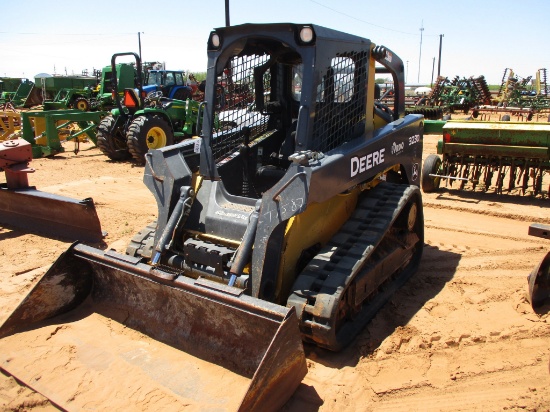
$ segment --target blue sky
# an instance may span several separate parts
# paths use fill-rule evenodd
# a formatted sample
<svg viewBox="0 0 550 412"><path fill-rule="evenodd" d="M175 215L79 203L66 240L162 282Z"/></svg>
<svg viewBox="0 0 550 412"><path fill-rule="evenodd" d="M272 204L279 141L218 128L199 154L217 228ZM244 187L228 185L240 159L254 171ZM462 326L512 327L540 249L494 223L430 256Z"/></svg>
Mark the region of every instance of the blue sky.
<svg viewBox="0 0 550 412"><path fill-rule="evenodd" d="M550 37L550 2L546 0L525 0L521 2L507 0L471 1L413 1L395 0L390 2L338 0L286 0L270 1L230 0L230 24L280 22L313 23L368 38L377 44L389 47L405 62L407 83L430 83L437 75L440 34L444 35L442 42L441 75L451 78L484 75L490 84L500 84L505 68L511 68L520 77L534 76L539 68L548 68L550 75L550 52L547 44ZM225 0L180 1L172 0L151 1L99 0L80 2L61 0L50 2L31 0L19 2L3 0L0 30L0 76L33 78L37 73L62 74L80 74L84 68L90 71L109 65L112 53L138 51L138 32L140 32L143 61L165 61L167 68L206 72L206 41L211 28L225 26Z"/></svg>

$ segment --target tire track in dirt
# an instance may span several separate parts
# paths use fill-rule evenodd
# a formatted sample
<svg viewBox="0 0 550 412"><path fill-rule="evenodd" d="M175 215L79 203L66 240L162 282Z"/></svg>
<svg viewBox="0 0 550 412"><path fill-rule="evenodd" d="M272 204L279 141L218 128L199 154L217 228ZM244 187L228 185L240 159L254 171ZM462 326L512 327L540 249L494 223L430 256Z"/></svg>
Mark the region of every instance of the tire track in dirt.
<svg viewBox="0 0 550 412"><path fill-rule="evenodd" d="M476 209L449 204L428 202L424 201L424 209L432 208L430 209L447 210L457 212L474 213L481 215L489 216L512 220L522 222L537 223L550 224L550 218L543 216L527 215L509 212L503 212L490 208ZM540 203L542 202L536 198L534 202Z"/></svg>
<svg viewBox="0 0 550 412"><path fill-rule="evenodd" d="M448 235L456 234L475 235L473 236L487 237L494 238L494 233L485 233L466 229L450 228L442 228L436 225L425 224L425 229L433 229L438 230L444 232L452 232ZM516 242L531 243L537 245L541 243L540 239L534 237L526 238L519 236L510 236L503 235L499 236L499 240L508 240ZM464 249L466 251L471 248L466 245L465 244ZM452 246L456 248L455 244Z"/></svg>

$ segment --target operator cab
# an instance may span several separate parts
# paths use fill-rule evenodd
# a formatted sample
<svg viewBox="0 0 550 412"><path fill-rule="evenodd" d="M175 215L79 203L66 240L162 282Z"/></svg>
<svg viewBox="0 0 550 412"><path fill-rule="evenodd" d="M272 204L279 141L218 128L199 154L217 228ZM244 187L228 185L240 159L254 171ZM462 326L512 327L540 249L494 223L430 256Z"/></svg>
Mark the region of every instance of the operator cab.
<svg viewBox="0 0 550 412"><path fill-rule="evenodd" d="M164 97L179 100L185 100L192 97L192 88L186 85L185 72L181 71L174 71L153 69L147 71L143 89L146 94L158 91L160 91Z"/></svg>
<svg viewBox="0 0 550 412"><path fill-rule="evenodd" d="M368 138L373 130L402 116L405 110L393 110L380 104L375 105L374 86L375 61L381 61L389 56L384 48L376 48L366 39L348 35L346 39L339 39L343 34L319 26L287 24L274 24L264 33L247 33L241 26L238 31L228 27L212 32L209 41L209 68L205 100L216 104L206 105L203 129L204 148L202 155L214 161L201 162L201 175L216 180L221 179L227 191L232 195L259 198L283 176L292 161L289 157L298 152L331 153L347 142ZM382 69L393 75L392 70Z"/></svg>

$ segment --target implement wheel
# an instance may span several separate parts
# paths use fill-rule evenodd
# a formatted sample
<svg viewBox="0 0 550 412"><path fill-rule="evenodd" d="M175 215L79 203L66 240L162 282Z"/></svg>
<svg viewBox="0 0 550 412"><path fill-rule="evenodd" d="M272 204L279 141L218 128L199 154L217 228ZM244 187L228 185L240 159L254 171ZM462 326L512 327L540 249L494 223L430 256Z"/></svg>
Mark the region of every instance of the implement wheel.
<svg viewBox="0 0 550 412"><path fill-rule="evenodd" d="M139 116L134 119L128 129L127 142L129 150L137 164L143 165L145 162L145 154L151 149L158 149L173 144L173 133L170 127L166 121L157 115L151 115L149 116Z"/></svg>
<svg viewBox="0 0 550 412"><path fill-rule="evenodd" d="M97 128L97 132L96 137L97 141L97 145L101 152L112 160L118 161L130 159L131 155L128 149L123 129L119 127L113 130L113 126L115 122L114 116L110 115L102 119Z"/></svg>
<svg viewBox="0 0 550 412"><path fill-rule="evenodd" d="M534 310L535 309L543 305L550 296L550 252L548 252L541 262L536 266L528 277L528 282L529 300Z"/></svg>
<svg viewBox="0 0 550 412"><path fill-rule="evenodd" d="M440 177L434 177L429 174L437 174L441 166L441 160L439 156L434 154L428 156L423 165L422 172L421 186L423 191L426 193L430 193L438 190L440 186Z"/></svg>

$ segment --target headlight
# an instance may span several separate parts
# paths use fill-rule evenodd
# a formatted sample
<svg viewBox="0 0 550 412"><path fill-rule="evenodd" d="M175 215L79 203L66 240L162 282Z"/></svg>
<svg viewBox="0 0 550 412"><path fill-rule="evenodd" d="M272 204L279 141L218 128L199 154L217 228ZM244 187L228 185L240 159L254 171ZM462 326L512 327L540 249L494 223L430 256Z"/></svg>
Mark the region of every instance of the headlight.
<svg viewBox="0 0 550 412"><path fill-rule="evenodd" d="M300 31L299 35L300 39L303 43L311 43L314 38L314 32L311 26L304 26Z"/></svg>
<svg viewBox="0 0 550 412"><path fill-rule="evenodd" d="M210 42L210 48L212 49L216 49L220 48L221 43L221 39L219 35L216 32L211 33L209 44Z"/></svg>

